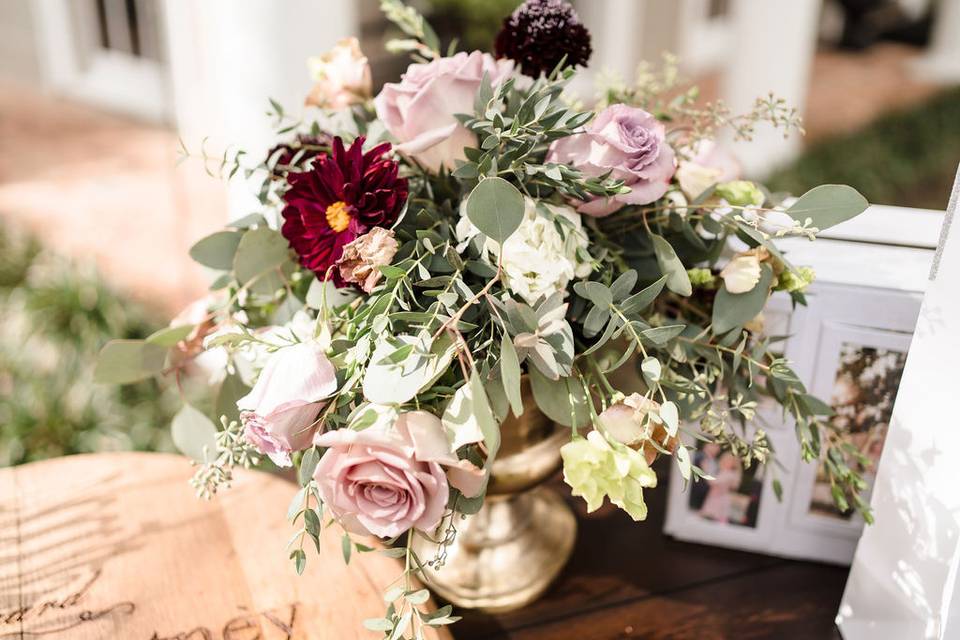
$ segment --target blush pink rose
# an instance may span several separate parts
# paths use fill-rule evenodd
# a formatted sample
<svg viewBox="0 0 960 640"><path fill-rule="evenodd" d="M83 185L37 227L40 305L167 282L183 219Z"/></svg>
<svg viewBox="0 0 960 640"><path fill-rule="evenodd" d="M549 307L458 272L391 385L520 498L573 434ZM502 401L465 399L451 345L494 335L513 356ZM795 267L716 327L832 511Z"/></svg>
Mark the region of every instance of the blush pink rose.
<svg viewBox="0 0 960 640"><path fill-rule="evenodd" d="M437 172L442 166L453 170L456 160L465 158L463 148L477 145L476 136L456 121L455 114L473 113L474 99L486 72L494 86L500 85L513 71L513 61L497 60L488 54L475 51L471 53L461 52L451 57L439 58L426 64L411 64L398 83L387 83L375 100L376 113L387 129L398 141L397 150L414 159L430 171Z"/></svg>
<svg viewBox="0 0 960 640"><path fill-rule="evenodd" d="M308 66L315 81L314 86L307 98L306 104L331 109L342 109L369 99L372 91L372 79L367 57L363 55L356 37L340 39L331 51L308 60Z"/></svg>
<svg viewBox="0 0 960 640"><path fill-rule="evenodd" d="M318 435L315 439L316 446L328 447L317 466L314 477L318 484L321 498L328 509L349 532L393 538L412 528L431 533L439 525L447 505L450 484L469 497L478 495L485 483L485 473L467 460L459 460L453 452L440 419L424 410L401 413L392 425L380 425L361 430L345 428Z"/></svg>
<svg viewBox="0 0 960 640"><path fill-rule="evenodd" d="M337 390L336 372L320 345L314 342L304 342L280 349L270 356L251 391L237 402L244 428L245 439L280 467L292 466L291 453L309 448L317 427L314 422L327 397Z"/></svg>
<svg viewBox="0 0 960 640"><path fill-rule="evenodd" d="M611 178L622 180L632 191L609 198L598 198L582 204L578 209L581 213L600 217L608 215L628 204L641 205L654 202L665 194L675 170L675 153L666 141L664 125L651 114L641 109L617 103L601 111L584 132L560 139L551 145L547 161L572 165L588 176L595 177L609 173Z"/></svg>

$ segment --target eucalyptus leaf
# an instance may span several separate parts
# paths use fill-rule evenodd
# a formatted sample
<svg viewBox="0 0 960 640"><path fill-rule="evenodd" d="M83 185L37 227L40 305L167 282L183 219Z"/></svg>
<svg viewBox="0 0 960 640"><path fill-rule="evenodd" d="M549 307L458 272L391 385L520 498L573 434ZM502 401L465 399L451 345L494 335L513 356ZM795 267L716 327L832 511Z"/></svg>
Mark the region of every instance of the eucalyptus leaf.
<svg viewBox="0 0 960 640"><path fill-rule="evenodd" d="M357 291L351 288L337 288L333 282L329 280L321 280L318 278L312 281L306 295L305 303L309 308L321 310L325 302L328 309L336 309L355 300L359 295Z"/></svg>
<svg viewBox="0 0 960 640"><path fill-rule="evenodd" d="M367 618L363 622L364 627L370 631L379 632L391 631L393 628L393 624L391 621L384 618Z"/></svg>
<svg viewBox="0 0 960 640"><path fill-rule="evenodd" d="M264 227L260 227L245 232L239 243L234 257L233 266L236 277L240 284L246 284L255 278L267 272L278 268L288 259L289 249L287 240L277 231Z"/></svg>
<svg viewBox="0 0 960 640"><path fill-rule="evenodd" d="M348 533L344 533L341 540L341 548L343 559L345 564L349 564L351 557L353 546L352 542Z"/></svg>
<svg viewBox="0 0 960 640"><path fill-rule="evenodd" d="M660 417L667 429L668 435L672 437L675 436L679 428L679 413L677 405L671 401L667 401L662 403L658 412Z"/></svg>
<svg viewBox="0 0 960 640"><path fill-rule="evenodd" d="M565 426L574 426L578 428L588 424L590 417L590 410L580 382L574 378L562 378L558 381L553 381L535 369L530 369L529 374L533 394L537 405L544 414L553 421Z"/></svg>
<svg viewBox="0 0 960 640"><path fill-rule="evenodd" d="M676 456L677 462L681 475L685 481L690 480L692 469L692 465L688 449L682 445L676 449Z"/></svg>
<svg viewBox="0 0 960 640"><path fill-rule="evenodd" d="M521 390L521 371L518 356L512 340L508 333L504 333L501 342L501 351L500 370L503 387L510 404L513 414L518 417L523 414L523 406Z"/></svg>
<svg viewBox="0 0 960 640"><path fill-rule="evenodd" d="M656 357L648 356L641 362L641 370L645 378L651 382L654 383L658 382L661 376L662 368L660 361Z"/></svg>
<svg viewBox="0 0 960 640"><path fill-rule="evenodd" d="M687 325L667 325L669 326L655 327L641 331L641 335L649 340L658 346L665 344L669 341L682 333Z"/></svg>
<svg viewBox="0 0 960 640"><path fill-rule="evenodd" d="M320 455L316 447L309 447L302 455L299 466L297 470L298 481L302 487L306 487L312 478L320 459Z"/></svg>
<svg viewBox="0 0 960 640"><path fill-rule="evenodd" d="M167 348L141 340L112 340L106 344L97 357L94 373L94 382L113 384L127 384L139 381L161 373L165 363Z"/></svg>
<svg viewBox="0 0 960 640"><path fill-rule="evenodd" d="M192 324L186 324L158 330L146 338L146 342L163 347L172 347L185 338L192 332L196 325Z"/></svg>
<svg viewBox="0 0 960 640"><path fill-rule="evenodd" d="M217 429L212 421L204 414L189 404L185 404L173 418L171 426L171 433L174 444L183 454L199 462L205 462L213 459L217 452L216 439Z"/></svg>
<svg viewBox="0 0 960 640"><path fill-rule="evenodd" d="M633 269L629 269L618 277L610 287L613 300L619 302L625 299L632 293L633 289L637 282L638 278L637 272Z"/></svg>
<svg viewBox="0 0 960 640"><path fill-rule="evenodd" d="M469 219L485 236L501 244L514 233L522 221L524 214L524 203L522 194L512 184L501 178L494 177L482 180L473 190L467 199L466 212Z"/></svg>
<svg viewBox="0 0 960 640"><path fill-rule="evenodd" d="M677 256L671 244L664 238L656 234L650 234L657 261L661 271L666 277L666 285L668 289L682 296L689 296L692 292L692 288L686 268Z"/></svg>
<svg viewBox="0 0 960 640"><path fill-rule="evenodd" d="M855 189L846 185L827 184L815 187L804 194L786 210L786 213L796 220L802 223L809 218L814 226L821 230L829 228L857 216L869 207L869 202Z"/></svg>
<svg viewBox="0 0 960 640"><path fill-rule="evenodd" d="M582 297L586 298L599 307L606 308L613 302L613 296L611 290L602 283L593 281L583 281L575 283L574 288L575 292Z"/></svg>
<svg viewBox="0 0 960 640"><path fill-rule="evenodd" d="M224 270L229 270L233 267L234 259L239 244L244 234L238 231L219 231L201 239L189 249L189 254L192 259L202 265L213 269Z"/></svg>
<svg viewBox="0 0 960 640"><path fill-rule="evenodd" d="M468 382L472 411L484 437L484 444L487 450L487 457L485 466L489 468L495 459L500 447L500 434L499 425L494 417L482 382L476 370L474 369Z"/></svg>
<svg viewBox="0 0 960 640"><path fill-rule="evenodd" d="M448 403L441 417L441 421L449 433L448 437L451 441L451 448L455 450L465 445L484 441L485 435L478 420L473 411L473 400L471 394L471 388L469 384L464 384L454 394Z"/></svg>
<svg viewBox="0 0 960 640"><path fill-rule="evenodd" d="M447 333L443 333L431 342L429 335L402 335L396 337L396 342L405 345L414 345L418 353L414 353L402 362L395 364L388 361L388 357L398 349L387 340L379 341L371 357L362 385L364 395L370 402L388 405L402 404L411 400L422 390L428 387L447 369L454 355L453 341Z"/></svg>
<svg viewBox="0 0 960 640"><path fill-rule="evenodd" d="M620 306L622 312L627 315L638 313L650 305L662 291L667 281L667 277L664 276L659 279L639 292L624 300Z"/></svg>
<svg viewBox="0 0 960 640"><path fill-rule="evenodd" d="M218 389L215 402L215 414L217 417L222 416L226 416L228 420L239 420L239 411L237 407L237 401L249 393L250 387L244 383L243 379L236 371L225 376Z"/></svg>

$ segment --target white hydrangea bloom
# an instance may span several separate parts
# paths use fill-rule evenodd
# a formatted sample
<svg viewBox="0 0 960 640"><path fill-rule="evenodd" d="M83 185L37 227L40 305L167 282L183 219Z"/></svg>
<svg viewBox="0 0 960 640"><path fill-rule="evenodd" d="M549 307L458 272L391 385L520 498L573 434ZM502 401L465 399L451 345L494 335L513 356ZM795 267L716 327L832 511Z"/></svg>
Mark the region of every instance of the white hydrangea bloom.
<svg viewBox="0 0 960 640"><path fill-rule="evenodd" d="M579 214L571 207L548 204L525 197L525 216L519 227L505 242L502 248L504 279L509 289L528 303L533 304L543 296L549 296L556 292L564 292L572 279L588 277L592 269L592 258L587 251L589 242ZM465 215L465 202L456 229L461 251L471 239L480 233ZM483 248L492 264L496 264L501 250L500 244L488 239Z"/></svg>

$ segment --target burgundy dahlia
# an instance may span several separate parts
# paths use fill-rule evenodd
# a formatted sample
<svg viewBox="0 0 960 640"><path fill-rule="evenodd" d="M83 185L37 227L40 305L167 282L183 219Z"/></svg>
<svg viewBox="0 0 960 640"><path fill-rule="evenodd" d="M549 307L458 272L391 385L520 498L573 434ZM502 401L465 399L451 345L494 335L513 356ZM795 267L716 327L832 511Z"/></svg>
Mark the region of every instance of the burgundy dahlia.
<svg viewBox="0 0 960 640"><path fill-rule="evenodd" d="M505 19L495 42L496 56L510 58L519 64L523 73L536 79L541 73L550 73L566 55L567 66L585 66L592 52L590 34L572 7L564 0L527 0Z"/></svg>
<svg viewBox="0 0 960 640"><path fill-rule="evenodd" d="M283 195L284 202L282 233L298 255L301 264L325 279L328 271L342 255L344 246L375 226L386 227L395 221L406 201L408 193L407 179L398 177L398 163L383 156L392 149L390 143L383 143L364 153L362 149L364 138L359 136L347 150L340 137L335 137L332 144L332 153L317 156L311 169L298 173L290 173L287 177L289 188ZM329 271L339 287L342 283L337 269Z"/></svg>

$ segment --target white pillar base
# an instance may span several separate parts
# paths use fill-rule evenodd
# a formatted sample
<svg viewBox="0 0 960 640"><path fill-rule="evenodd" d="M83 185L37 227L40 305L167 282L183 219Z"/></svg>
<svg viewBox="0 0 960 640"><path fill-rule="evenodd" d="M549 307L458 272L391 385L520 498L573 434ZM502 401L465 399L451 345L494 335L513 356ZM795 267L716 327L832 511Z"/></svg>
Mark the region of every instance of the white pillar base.
<svg viewBox="0 0 960 640"><path fill-rule="evenodd" d="M960 299L956 294L960 276L960 224L954 218L960 196L960 177L958 173L943 231L898 394L878 472L872 502L876 523L866 527L859 543L836 622L846 640L960 639L960 596L957 575L960 568L960 413L957 408L957 364L960 360Z"/></svg>

